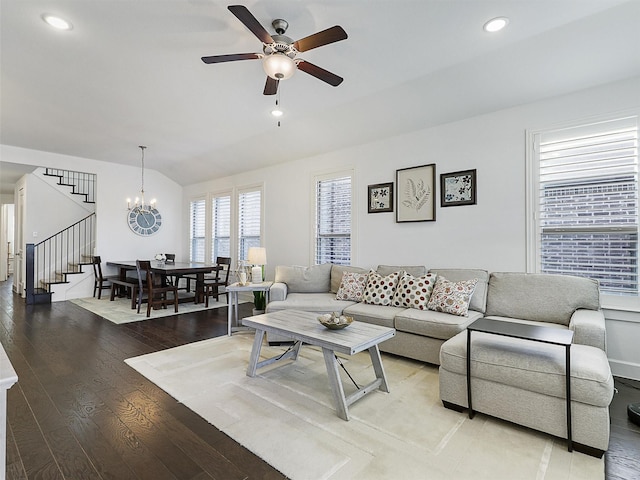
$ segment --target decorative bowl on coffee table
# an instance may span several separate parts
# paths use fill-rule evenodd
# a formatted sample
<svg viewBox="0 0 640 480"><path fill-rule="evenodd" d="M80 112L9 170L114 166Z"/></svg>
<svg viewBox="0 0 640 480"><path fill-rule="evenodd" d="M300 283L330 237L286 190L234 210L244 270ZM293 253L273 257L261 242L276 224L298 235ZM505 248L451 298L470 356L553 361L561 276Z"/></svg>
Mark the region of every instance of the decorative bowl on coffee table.
<svg viewBox="0 0 640 480"><path fill-rule="evenodd" d="M330 314L326 314L318 317L318 321L328 329L337 330L342 329L350 325L353 321L353 317L341 315Z"/></svg>

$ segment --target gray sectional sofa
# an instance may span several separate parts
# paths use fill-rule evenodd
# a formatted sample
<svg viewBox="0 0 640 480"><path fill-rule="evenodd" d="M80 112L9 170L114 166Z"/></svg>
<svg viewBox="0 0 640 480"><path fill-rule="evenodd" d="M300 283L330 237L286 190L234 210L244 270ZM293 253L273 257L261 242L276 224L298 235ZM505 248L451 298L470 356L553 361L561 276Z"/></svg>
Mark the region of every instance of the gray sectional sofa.
<svg viewBox="0 0 640 480"><path fill-rule="evenodd" d="M276 267L275 282L270 291L270 300L266 311L271 312L286 309L295 309L320 313L340 312L351 317L355 320L396 328L395 337L379 345L381 351L391 353L434 364L439 364L439 354L441 345L448 339L465 330L471 322L483 316L486 306L486 291L489 275L487 271L476 269L436 269L429 271L443 276L452 281L478 279L469 307L468 316L459 316L430 310L374 305L358 302L336 300L336 295L344 272L354 272L365 273L369 271L362 268L329 264L310 267L280 266ZM404 271L416 277L427 273L425 266L395 266L381 265L375 270L384 277L395 271ZM269 336L268 341L273 343L287 339Z"/></svg>
<svg viewBox="0 0 640 480"><path fill-rule="evenodd" d="M363 302L337 300L336 295L344 272L367 273L363 268L327 264L310 267L278 266L266 312L294 309L323 313L340 312L357 320L395 328L397 336L379 345L381 351L439 365L440 397L446 407L461 410L467 408L466 383L466 326L482 317L574 330L574 337L571 349L572 429L576 449L599 457L609 447L609 407L613 394L613 379L606 354L606 334L604 316L600 309L598 283L585 278L560 275L489 272L479 269L427 269L422 266L378 266L376 272L384 276L396 271L404 271L416 277L430 273L454 282L477 279L466 317L436 311L367 304ZM562 347L506 337L477 333L473 335L471 367L474 410L564 438L567 434L564 366L565 351ZM288 339L268 337L271 343Z"/></svg>

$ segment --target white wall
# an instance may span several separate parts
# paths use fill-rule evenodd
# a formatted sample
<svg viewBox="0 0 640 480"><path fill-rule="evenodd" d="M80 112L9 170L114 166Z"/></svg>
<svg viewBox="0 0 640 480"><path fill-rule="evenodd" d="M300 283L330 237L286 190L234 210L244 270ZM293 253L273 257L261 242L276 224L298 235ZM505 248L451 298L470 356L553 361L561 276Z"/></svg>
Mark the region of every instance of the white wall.
<svg viewBox="0 0 640 480"><path fill-rule="evenodd" d="M25 210L26 215L23 233L26 243L32 243L37 244L80 220L90 214L86 209L79 205L61 192L43 180L40 176L33 173L24 175L26 194Z"/></svg>
<svg viewBox="0 0 640 480"><path fill-rule="evenodd" d="M312 175L326 171L353 168L355 172L357 222L355 227L353 264L371 268L378 264L420 264L429 267L475 267L495 271L526 271L525 180L525 130L552 127L557 124L640 107L640 77L629 80L509 109L366 144L239 175L188 186L184 190L185 211L191 197L202 193L227 190L262 181L265 186L265 236L263 244L268 252L267 278L273 278L275 264L311 264ZM394 181L396 169L436 163L438 192L435 222L395 223L395 213L367 214L366 185ZM623 323L613 317L607 319L610 358L615 371L618 364L625 365L625 375L640 379L640 314L630 313ZM477 205L441 208L439 198L439 174L477 168ZM188 232L188 219L185 215L183 230Z"/></svg>
<svg viewBox="0 0 640 480"><path fill-rule="evenodd" d="M0 144L0 153L3 161L15 163L72 170L97 174L97 229L96 252L104 260L130 260L138 258L150 258L157 253L182 252L183 242L188 236L188 231L182 232L180 228L182 224L182 187L167 177L149 168L145 168L145 191L149 198L157 198L159 210L163 218L163 226L158 233L150 237L140 237L129 229L127 221L126 197L135 198L140 192L140 168L131 167L88 159L19 148ZM43 222L38 212L27 211L27 222ZM106 269L106 273L114 273L115 270ZM28 242L33 238L28 237L24 240ZM134 149L131 155L138 155Z"/></svg>

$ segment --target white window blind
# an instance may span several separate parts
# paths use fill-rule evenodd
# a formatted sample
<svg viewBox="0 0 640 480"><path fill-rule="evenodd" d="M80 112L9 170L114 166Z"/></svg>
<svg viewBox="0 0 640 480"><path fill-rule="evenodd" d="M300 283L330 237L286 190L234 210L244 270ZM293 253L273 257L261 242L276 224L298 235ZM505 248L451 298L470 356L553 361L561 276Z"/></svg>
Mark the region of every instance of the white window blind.
<svg viewBox="0 0 640 480"><path fill-rule="evenodd" d="M231 211L231 196L221 196L213 197L211 202L212 212L212 244L211 261L215 262L218 257L230 257Z"/></svg>
<svg viewBox="0 0 640 480"><path fill-rule="evenodd" d="M337 178L327 179L316 179L316 213L315 264L329 263L342 264L351 264L351 212L352 184L350 175Z"/></svg>
<svg viewBox="0 0 640 480"><path fill-rule="evenodd" d="M261 199L262 197L261 190L253 190L239 193L238 198L238 259L247 260L248 248L261 246Z"/></svg>
<svg viewBox="0 0 640 480"><path fill-rule="evenodd" d="M190 261L195 262L205 262L205 256L206 230L205 222L206 218L206 204L205 199L191 200L190 209L190 218L191 222L190 231Z"/></svg>
<svg viewBox="0 0 640 480"><path fill-rule="evenodd" d="M539 270L544 273L558 273L578 275L598 279L602 293L617 295L638 295L638 135L637 116L622 119L539 133L534 139L538 167L539 197L537 222Z"/></svg>

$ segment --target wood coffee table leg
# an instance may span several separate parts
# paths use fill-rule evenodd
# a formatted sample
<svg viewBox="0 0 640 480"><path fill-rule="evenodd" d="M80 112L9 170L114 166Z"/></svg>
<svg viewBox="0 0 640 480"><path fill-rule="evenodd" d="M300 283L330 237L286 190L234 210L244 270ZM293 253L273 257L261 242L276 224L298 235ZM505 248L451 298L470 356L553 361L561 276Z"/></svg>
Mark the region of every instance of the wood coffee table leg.
<svg viewBox="0 0 640 480"><path fill-rule="evenodd" d="M376 377L382 381L379 387L380 390L384 392L389 392L389 390L379 350L378 345L374 345L368 349Z"/></svg>
<svg viewBox="0 0 640 480"><path fill-rule="evenodd" d="M251 377L255 376L261 349L265 332L262 330L256 330L252 349L250 357L246 375Z"/></svg>
<svg viewBox="0 0 640 480"><path fill-rule="evenodd" d="M330 386L333 395L334 401L338 416L344 420L348 421L349 419L347 404L342 383L341 382L338 369L338 364L333 351L325 348L322 348Z"/></svg>

